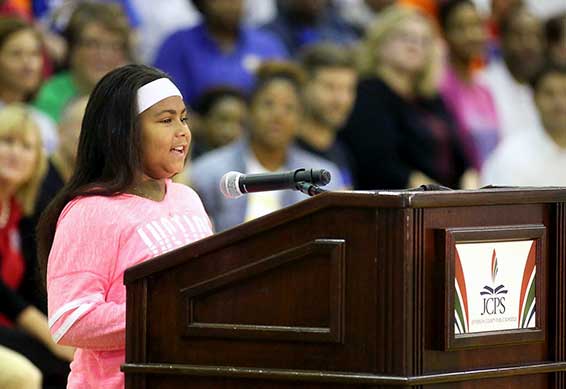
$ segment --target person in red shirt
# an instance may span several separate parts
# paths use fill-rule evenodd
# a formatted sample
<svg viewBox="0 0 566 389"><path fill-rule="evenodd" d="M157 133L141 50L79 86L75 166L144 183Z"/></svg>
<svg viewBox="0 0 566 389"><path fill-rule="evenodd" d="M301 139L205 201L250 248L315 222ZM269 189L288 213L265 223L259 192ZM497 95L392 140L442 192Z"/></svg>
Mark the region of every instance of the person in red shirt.
<svg viewBox="0 0 566 389"><path fill-rule="evenodd" d="M73 356L74 349L56 345L50 335L46 316L24 298L21 288L27 272L32 267L27 265L22 255L19 231L19 226L22 216L32 214L38 187L45 172L46 162L42 147L38 128L34 121L28 108L22 104L10 104L0 110L0 345L21 354L40 370L45 384L53 384L53 387L65 387L65 380L69 362ZM30 366L22 357L18 360L13 358L1 359L7 353L0 353L0 365L5 367L0 380L0 387L5 388L3 380L10 380L9 375L17 375L21 381L9 383L19 388L34 387L32 382L37 381L37 372L22 373L21 369L30 370Z"/></svg>

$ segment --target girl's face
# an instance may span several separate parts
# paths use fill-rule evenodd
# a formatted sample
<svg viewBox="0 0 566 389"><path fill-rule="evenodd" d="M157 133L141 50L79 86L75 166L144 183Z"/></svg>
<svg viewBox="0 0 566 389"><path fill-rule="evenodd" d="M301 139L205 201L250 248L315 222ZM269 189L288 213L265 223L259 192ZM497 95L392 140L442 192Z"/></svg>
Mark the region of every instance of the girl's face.
<svg viewBox="0 0 566 389"><path fill-rule="evenodd" d="M446 28L446 38L451 52L457 57L469 61L479 58L484 54L485 47L487 40L487 31L480 15L473 4L464 3L454 8L448 18Z"/></svg>
<svg viewBox="0 0 566 389"><path fill-rule="evenodd" d="M268 83L255 97L251 106L250 118L251 124L250 129L253 141L267 148L274 150L286 149L293 140L298 128L301 115L299 97L294 87L289 81L277 79Z"/></svg>
<svg viewBox="0 0 566 389"><path fill-rule="evenodd" d="M413 16L400 23L387 37L378 54L379 59L378 63L391 67L405 73L416 74L423 70L427 63L431 54L433 47L433 33L429 22L421 16Z"/></svg>
<svg viewBox="0 0 566 389"><path fill-rule="evenodd" d="M41 80L43 62L41 50L41 44L36 34L30 29L21 30L11 35L5 42L0 51L0 86L18 93L29 94L35 91L38 87Z"/></svg>
<svg viewBox="0 0 566 389"><path fill-rule="evenodd" d="M13 131L0 135L0 185L5 185L16 190L30 179L37 162L40 139L34 131Z"/></svg>
<svg viewBox="0 0 566 389"><path fill-rule="evenodd" d="M89 87L93 87L104 75L114 69L127 63L126 44L120 34L110 30L95 21L85 25L82 31L78 44L71 54L71 66L73 70Z"/></svg>
<svg viewBox="0 0 566 389"><path fill-rule="evenodd" d="M235 97L230 96L226 96L216 102L205 119L208 141L213 147L217 147L225 145L235 140L241 136L244 130L244 125L247 118L247 108L245 103L241 100Z"/></svg>
<svg viewBox="0 0 566 389"><path fill-rule="evenodd" d="M171 96L159 102L140 114L139 121L141 129L143 175L153 179L160 179L169 178L182 171L184 167L191 139L191 134L187 122L187 115L185 105L181 97L177 96Z"/></svg>

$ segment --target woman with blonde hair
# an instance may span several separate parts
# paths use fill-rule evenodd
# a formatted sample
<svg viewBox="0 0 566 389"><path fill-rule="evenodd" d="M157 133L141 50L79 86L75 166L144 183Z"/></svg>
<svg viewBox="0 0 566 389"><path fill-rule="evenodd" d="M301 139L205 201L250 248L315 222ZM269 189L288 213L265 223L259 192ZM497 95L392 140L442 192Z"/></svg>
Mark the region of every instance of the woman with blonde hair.
<svg viewBox="0 0 566 389"><path fill-rule="evenodd" d="M6 367L5 371L15 377L3 376L12 387L34 387L38 381L37 371L27 362L26 358L42 372L44 384L64 387L68 363L72 358L74 350L56 345L50 337L46 316L26 299L26 281L29 272L35 270L33 265L26 262L22 253L19 229L22 218L33 213L36 196L46 168L46 161L38 128L29 109L24 104L10 104L0 110L0 345L22 355L22 359L15 357L13 353L3 351L0 355L0 365Z"/></svg>
<svg viewBox="0 0 566 389"><path fill-rule="evenodd" d="M454 122L438 94L438 70L441 58L437 36L429 18L414 8L406 6L394 5L383 11L369 28L360 49L360 68L361 76L357 91L357 96L352 113L340 137L351 150L355 160L355 188L360 189L399 189L433 182L452 187L458 187L460 179L469 164L464 158Z"/></svg>
<svg viewBox="0 0 566 389"><path fill-rule="evenodd" d="M68 46L68 51L65 69L47 80L37 94L34 105L58 123L65 108L74 98L89 95L98 81L108 72L133 61L132 44L132 31L128 23L126 16L119 5L106 2L79 1L70 18L64 33Z"/></svg>

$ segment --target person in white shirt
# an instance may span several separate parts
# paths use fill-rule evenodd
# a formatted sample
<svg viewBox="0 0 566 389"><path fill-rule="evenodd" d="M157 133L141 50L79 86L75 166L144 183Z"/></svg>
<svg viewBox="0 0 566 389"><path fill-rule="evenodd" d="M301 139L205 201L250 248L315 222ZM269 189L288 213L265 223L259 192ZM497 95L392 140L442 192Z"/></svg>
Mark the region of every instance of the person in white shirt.
<svg viewBox="0 0 566 389"><path fill-rule="evenodd" d="M484 184L521 186L566 186L566 67L548 64L534 77L532 82L535 102L545 131L526 131L516 136L504 140L484 166L481 179Z"/></svg>
<svg viewBox="0 0 566 389"><path fill-rule="evenodd" d="M501 31L501 46L503 58L494 60L487 68L482 76L484 84L488 86L493 97L500 122L500 132L503 138L527 131L538 131L542 130L530 88L528 84L529 80L540 67L544 59L544 35L542 22L523 5L510 11L502 18L500 25Z"/></svg>

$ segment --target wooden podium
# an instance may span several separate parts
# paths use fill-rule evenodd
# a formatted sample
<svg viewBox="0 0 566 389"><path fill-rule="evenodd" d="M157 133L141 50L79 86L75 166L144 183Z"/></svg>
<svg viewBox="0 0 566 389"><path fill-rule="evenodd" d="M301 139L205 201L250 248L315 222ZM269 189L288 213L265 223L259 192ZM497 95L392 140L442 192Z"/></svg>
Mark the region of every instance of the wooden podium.
<svg viewBox="0 0 566 389"><path fill-rule="evenodd" d="M128 388L323 388L365 387L480 388L566 388L566 189L511 188L472 191L390 192L348 192L326 193L177 250L127 270L124 279L127 289L126 363L122 367ZM488 259L470 254L474 248L490 252ZM529 245L525 255L508 251ZM518 282L513 274L523 274Z"/></svg>

